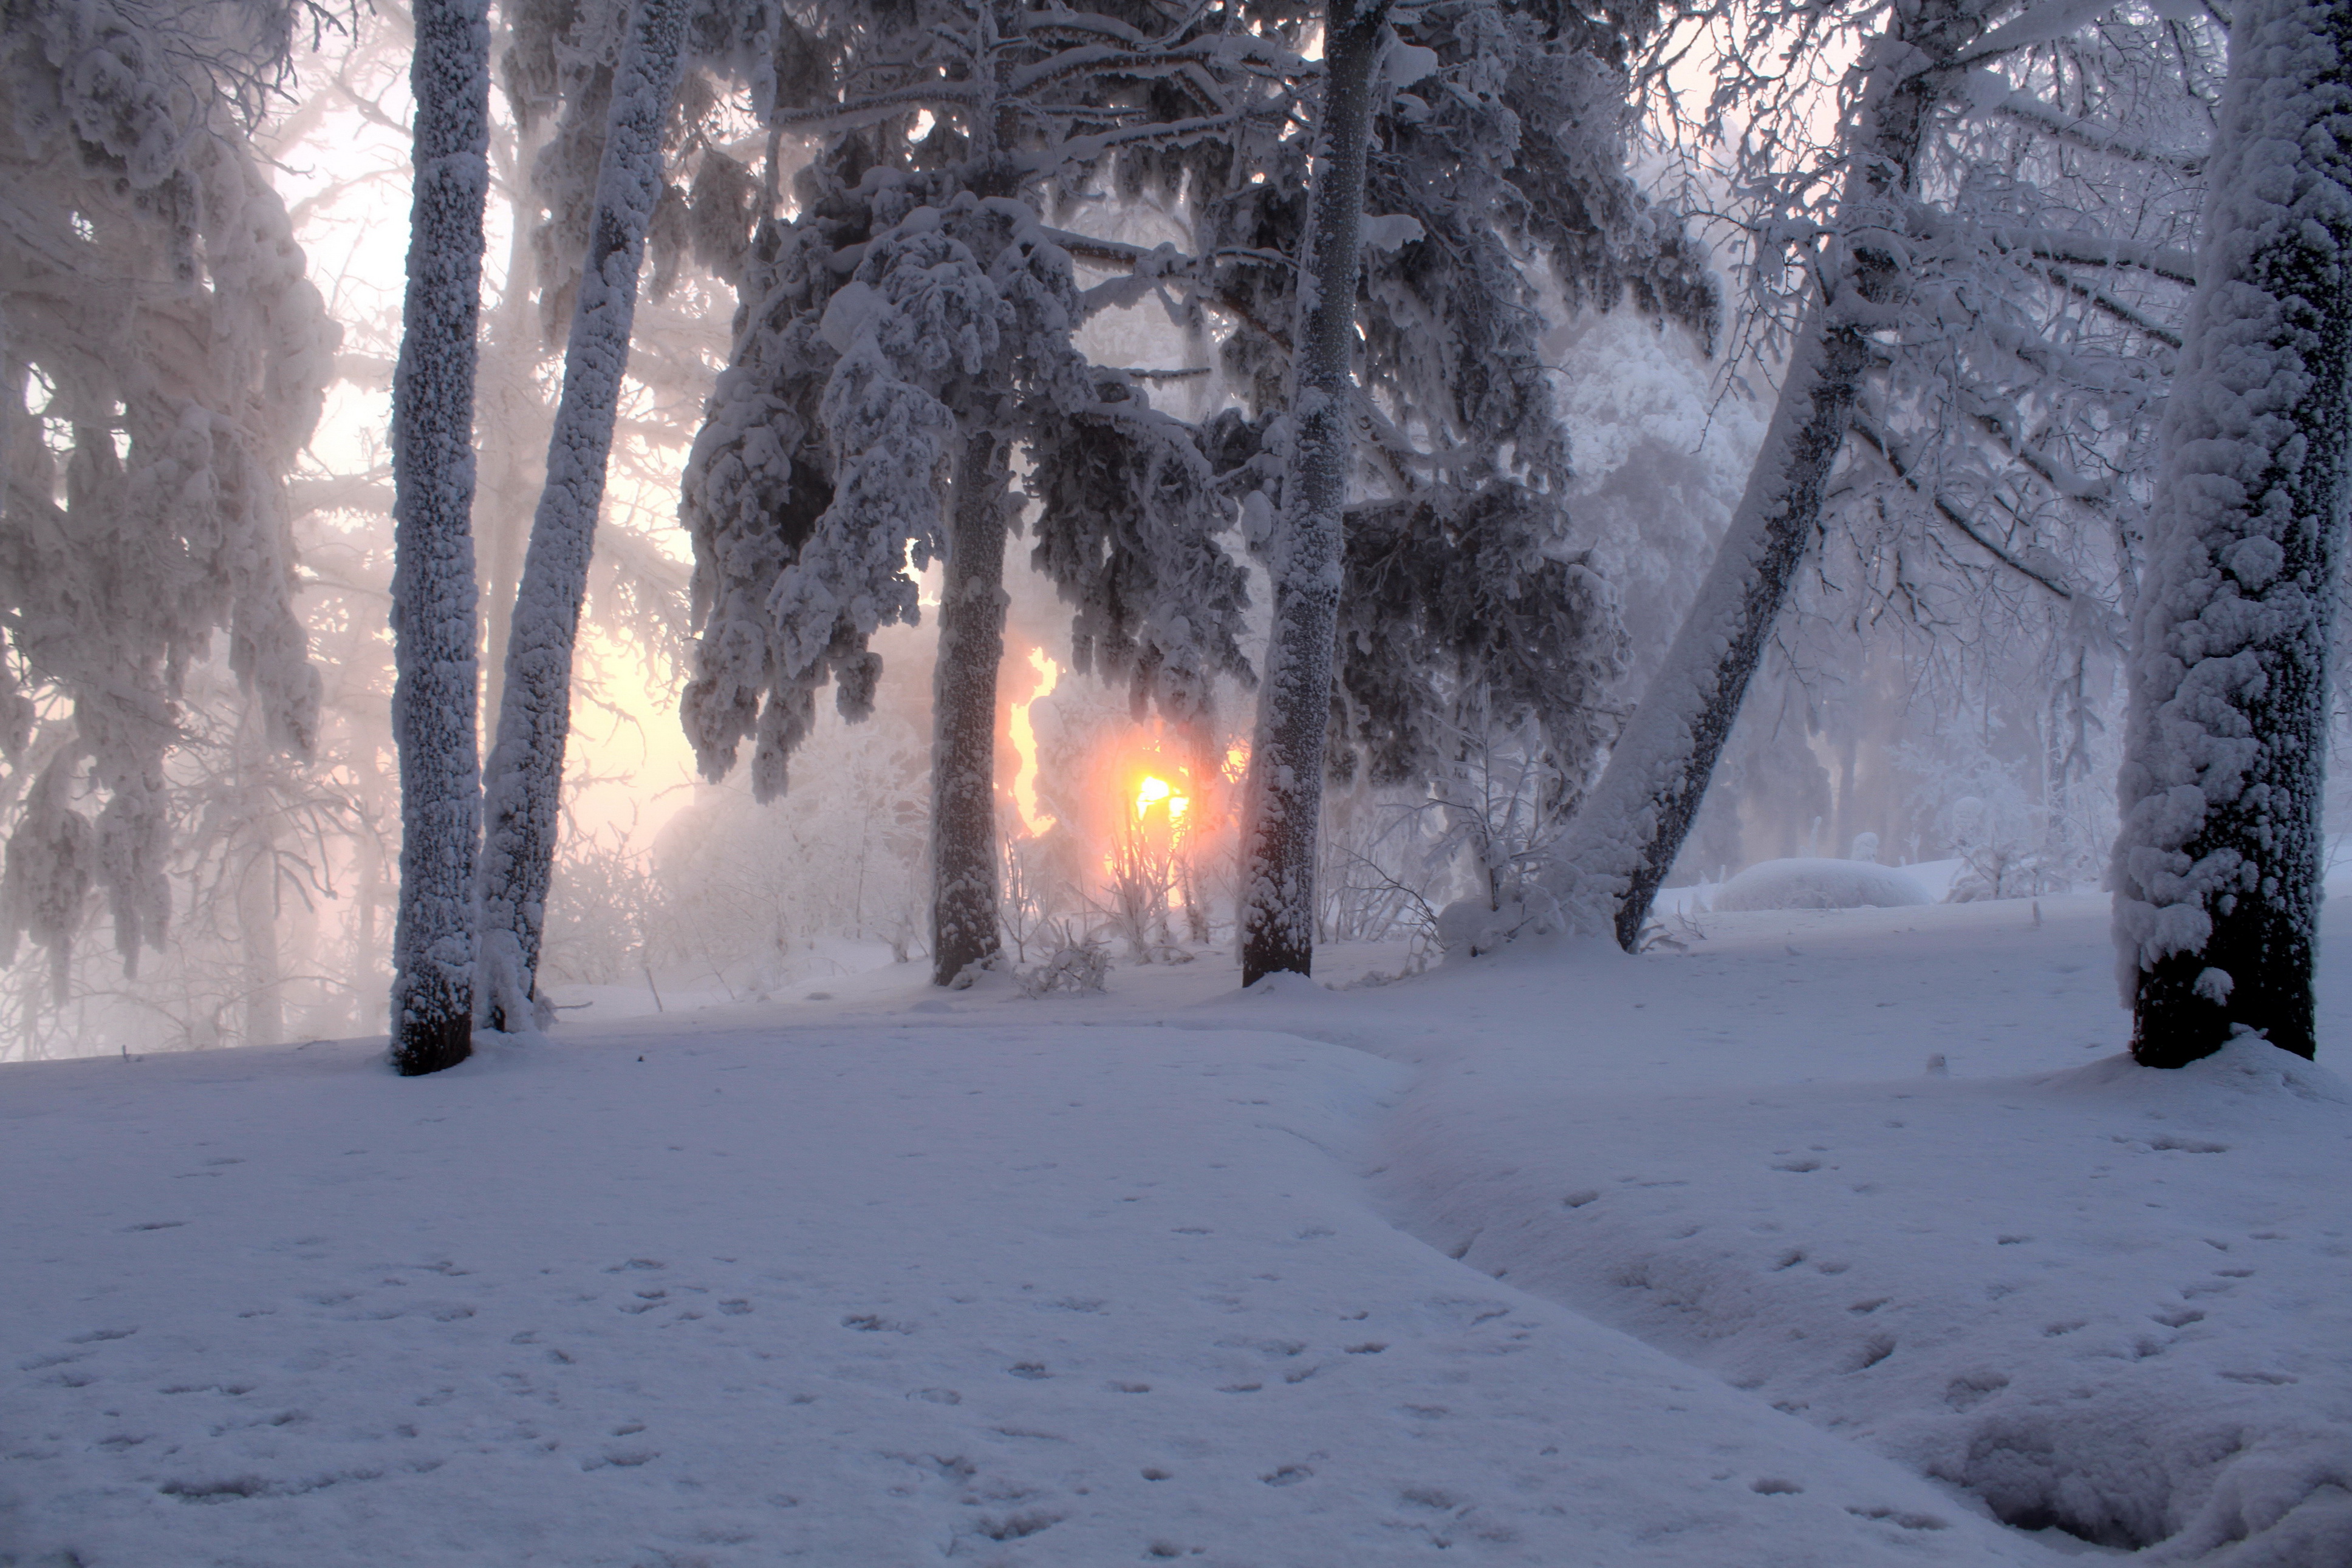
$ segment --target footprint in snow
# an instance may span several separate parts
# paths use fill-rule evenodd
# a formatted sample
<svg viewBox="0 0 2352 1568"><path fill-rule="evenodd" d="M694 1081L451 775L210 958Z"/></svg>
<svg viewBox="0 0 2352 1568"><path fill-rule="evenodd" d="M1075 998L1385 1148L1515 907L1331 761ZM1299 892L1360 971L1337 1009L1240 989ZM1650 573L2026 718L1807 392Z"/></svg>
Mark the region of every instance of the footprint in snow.
<svg viewBox="0 0 2352 1568"><path fill-rule="evenodd" d="M1966 1411L1982 1403L2008 1386L2010 1380L2006 1375L1992 1371L1980 1371L1962 1375L1950 1380L1944 1396L1947 1406L1956 1411Z"/></svg>

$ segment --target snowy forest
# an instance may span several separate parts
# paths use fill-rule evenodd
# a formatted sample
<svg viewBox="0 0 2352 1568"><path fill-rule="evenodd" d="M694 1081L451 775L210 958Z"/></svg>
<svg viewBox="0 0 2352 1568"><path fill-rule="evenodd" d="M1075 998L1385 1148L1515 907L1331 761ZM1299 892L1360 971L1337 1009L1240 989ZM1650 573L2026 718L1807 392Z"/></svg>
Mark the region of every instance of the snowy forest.
<svg viewBox="0 0 2352 1568"><path fill-rule="evenodd" d="M1685 12L1445 5L1366 16L1349 125L1314 8L1191 13L563 6L418 16L225 3L170 9L19 7L8 22L8 587L5 1050L17 1058L293 1040L403 1028L538 1027L564 1004L645 1009L766 995L890 961L952 984L975 963L1050 985L1241 943L1248 973L1309 970L1318 944L1405 943L1391 969L1559 926L1655 940L1654 895L1787 857L1961 864L1931 894L1999 899L2100 886L2114 850L2131 679L2200 601L2147 599L2167 408L2188 329L2228 47L2219 12L1738 5ZM2197 940L2252 828L2180 824L2152 805L2133 820L2165 868L2124 872L2153 973L2196 1006ZM2335 742L2322 594L2265 635L2299 654L2297 702L2249 718ZM2326 824L2315 775L2280 841L2300 885ZM2207 766L2150 759L2130 774L2137 802ZM2333 558L2333 526L2280 568L2300 585Z"/></svg>
<svg viewBox="0 0 2352 1568"><path fill-rule="evenodd" d="M11 1246L59 1266L16 1310L39 1399L78 1400L0 1437L62 1468L0 1563L140 1563L208 1501L212 1554L173 1562L318 1562L369 1508L401 1521L376 1561L1402 1563L1461 1544L1482 1561L1676 1563L2039 1563L2076 1552L2287 1568L2352 1563L2352 1320L2326 1206L2352 1146L2352 1092L2328 1071L2352 975L2319 943L2352 802L2341 545L2352 508L2352 5L2346 0L0 0L0 1103L28 1173L100 1162L100 1114L169 1124L179 1152L132 1160L77 1199L112 1240L30 1211ZM828 1376L890 1398L824 1440L914 1478L711 1479L772 1438L702 1361L647 1375L706 1427L705 1478L671 1490L651 1416L575 1386L562 1486L522 1524L494 1506L514 1486L389 1458L425 1420L362 1407L415 1356L626 1359L608 1322L469 1329L459 1274L531 1264L567 1301L756 1336L769 1290L860 1369L757 1374L793 1406ZM153 1280L147 1334L92 1282L131 1268L105 1247L196 1246L144 1182L198 1198L282 1134L301 1166L231 1247L278 1251L320 1367L369 1285L310 1280L340 1236L431 1312L193 1470L83 1411L74 1367L105 1354L235 1403L165 1350L173 1269ZM736 1232L779 1191L869 1192L906 1232L905 1255L952 1274L967 1232L892 1157L924 1160L957 1201L1162 1207L1205 1179L1192 1228L1108 1231L1029 1264L971 1256L979 1296L888 1297L889 1237L789 1220L812 1262L782 1268ZM1203 1378L1202 1431L1237 1394L1316 1398L1231 1488L1140 1416L1079 1416L1053 1394L1065 1358L1142 1394L1103 1301L1165 1294L1271 1317L1155 1379ZM1585 1404L1623 1452L1507 1416L1510 1369L1444 1370L1533 1312L1496 1351ZM1577 1500L1493 1481L1502 1451L1410 1431L1478 1400ZM1019 1459L1034 1426L1134 1442L1097 1486ZM1055 1349L1015 1349L1013 1277L1062 1296ZM340 1142L405 1151L298 1218ZM1247 1266L1206 1243L1265 1201L1288 1237ZM1333 1355L1245 1284L1287 1278L1334 1321ZM474 1209L527 1163L518 1199L555 1206L530 1241ZM613 1189L610 1238L537 1183ZM2231 1245L2305 1248L2258 1282ZM1374 1272L1398 1281L1353 1320L1339 1298ZM1428 1381L1406 1396L1332 1391L1348 1376ZM978 1339L922 1314L993 1302ZM1060 1225L975 1210L971 1236Z"/></svg>

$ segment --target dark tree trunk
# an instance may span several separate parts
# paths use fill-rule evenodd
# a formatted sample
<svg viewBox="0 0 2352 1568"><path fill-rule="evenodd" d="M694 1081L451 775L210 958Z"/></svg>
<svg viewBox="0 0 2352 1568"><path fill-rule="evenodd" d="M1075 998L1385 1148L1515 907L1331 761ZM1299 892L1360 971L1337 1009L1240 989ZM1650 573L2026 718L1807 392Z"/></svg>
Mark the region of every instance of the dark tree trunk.
<svg viewBox="0 0 2352 1568"><path fill-rule="evenodd" d="M2158 444L2166 456L2147 528L2148 559L2134 610L2130 715L2118 797L2123 818L2114 864L2116 934L2134 1016L2132 1054L2144 1066L2181 1067L2250 1032L2305 1058L2315 1054L2314 945L2321 894L2328 662L2347 501L2347 434L2352 434L2352 297L2344 277L2352 249L2352 6L2342 0L2258 0L2239 9L2231 41L2231 73L2212 153L2200 282Z"/></svg>
<svg viewBox="0 0 2352 1568"><path fill-rule="evenodd" d="M1343 510L1349 471L1355 319L1374 78L1385 35L1387 0L1330 0L1327 26L1324 93L1302 274L1291 401L1294 442L1272 564L1273 627L1247 781L1239 920L1244 985L1274 972L1311 973L1316 905L1314 883L1343 548Z"/></svg>
<svg viewBox="0 0 2352 1568"><path fill-rule="evenodd" d="M455 1066L470 1054L475 953L473 887L480 815L477 716L476 590L470 518L474 486L473 404L488 163L488 35L485 0L417 0L413 64L415 178L403 338L394 386L395 563L391 603L397 671L393 712L402 784L404 828L391 1024L393 1063L405 1076Z"/></svg>
<svg viewBox="0 0 2352 1568"><path fill-rule="evenodd" d="M934 984L950 985L970 967L994 959L1001 946L994 779L996 692L1007 603L1003 585L1007 533L1007 452L993 431L968 434L957 466L944 572L934 691L933 799L931 822Z"/></svg>
<svg viewBox="0 0 2352 1568"><path fill-rule="evenodd" d="M1644 711L1664 695L1681 699L1673 719L1686 719L1688 741L1675 766L1658 770L1646 800L1654 834L1643 848L1612 917L1613 935L1625 951L1634 951L1654 899L1689 833L1775 622L1819 521L1827 483L1843 442L1860 384L1874 361L1866 334L1853 327L1830 327L1809 344L1811 363L1792 362L1766 438L1766 450L1782 455L1782 462L1752 472L1748 493L1702 590L1701 606L1710 613L1687 621L1658 679L1681 675L1681 691L1644 694ZM1631 759L1644 738L1639 712L1618 749Z"/></svg>

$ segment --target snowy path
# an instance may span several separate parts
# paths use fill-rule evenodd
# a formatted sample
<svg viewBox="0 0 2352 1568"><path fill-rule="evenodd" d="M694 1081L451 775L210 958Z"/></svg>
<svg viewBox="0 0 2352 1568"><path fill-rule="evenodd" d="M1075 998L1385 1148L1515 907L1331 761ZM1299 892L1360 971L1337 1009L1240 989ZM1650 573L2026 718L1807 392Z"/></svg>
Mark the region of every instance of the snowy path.
<svg viewBox="0 0 2352 1568"><path fill-rule="evenodd" d="M2085 1051L2108 1009L2085 911L2021 935L2014 908L1720 922L1703 958L1511 966L1366 991L1234 998L1213 966L1119 974L1114 998L1058 1005L924 995L898 974L838 985L839 1000L570 1028L551 1048L500 1048L452 1074L403 1082L354 1044L0 1069L0 1563L146 1565L972 1563L1329 1568L1446 1559L1562 1568L2052 1563L2074 1542L2018 1533L1922 1475L2002 1421L2020 1477L2087 1452L2166 1474L2141 1492L2191 1512L2222 1472L2256 1516L2244 1549L2204 1541L2210 1563L2331 1568L2327 1476L2347 1469L2341 1203L2352 1124L2335 1079L2140 1082ZM2072 1402L2096 1419L2035 1449L2032 1422ZM1949 1051L1958 1077L1916 1076L1927 1050ZM2247 1458L2189 1448L2234 1432Z"/></svg>

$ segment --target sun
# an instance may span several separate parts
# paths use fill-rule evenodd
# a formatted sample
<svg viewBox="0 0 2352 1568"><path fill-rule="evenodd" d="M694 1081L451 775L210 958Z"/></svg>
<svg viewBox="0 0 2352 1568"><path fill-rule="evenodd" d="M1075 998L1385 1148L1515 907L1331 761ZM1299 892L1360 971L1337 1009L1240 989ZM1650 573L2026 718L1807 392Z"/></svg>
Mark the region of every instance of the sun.
<svg viewBox="0 0 2352 1568"><path fill-rule="evenodd" d="M1135 799L1135 810L1139 820L1147 818L1152 807L1164 804L1171 823L1184 816L1191 803L1189 796L1178 792L1175 786L1163 779L1146 774L1139 782Z"/></svg>

